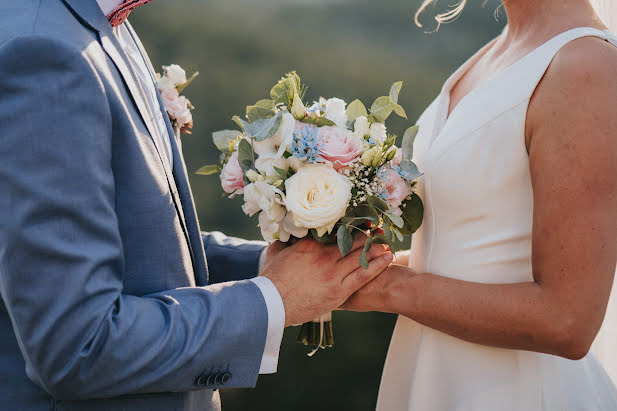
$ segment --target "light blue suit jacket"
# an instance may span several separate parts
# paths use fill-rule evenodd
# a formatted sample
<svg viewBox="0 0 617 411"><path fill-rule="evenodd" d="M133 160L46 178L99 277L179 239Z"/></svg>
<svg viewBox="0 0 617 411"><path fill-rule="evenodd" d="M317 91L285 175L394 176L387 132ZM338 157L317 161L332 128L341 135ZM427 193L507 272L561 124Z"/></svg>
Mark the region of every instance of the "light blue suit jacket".
<svg viewBox="0 0 617 411"><path fill-rule="evenodd" d="M162 139L148 111L126 57L95 0L0 0L0 294L0 408L14 410L84 409L89 410L214 410L220 408L217 388L250 387L256 384L267 333L267 307L258 286L245 279L256 275L263 244L232 239L219 234L201 234L183 160L176 141L172 141L173 169L164 161Z"/></svg>

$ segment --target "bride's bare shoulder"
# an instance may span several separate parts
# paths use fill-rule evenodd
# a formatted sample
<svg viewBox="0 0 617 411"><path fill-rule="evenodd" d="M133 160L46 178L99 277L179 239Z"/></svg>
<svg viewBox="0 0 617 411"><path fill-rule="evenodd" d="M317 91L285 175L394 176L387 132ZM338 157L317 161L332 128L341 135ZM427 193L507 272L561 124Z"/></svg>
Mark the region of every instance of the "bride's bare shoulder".
<svg viewBox="0 0 617 411"><path fill-rule="evenodd" d="M573 123L582 128L592 126L597 130L616 127L615 120L617 116L617 47L598 37L585 37L571 42L560 50L549 67L533 95L529 106L526 131L528 148L536 131L559 124Z"/></svg>

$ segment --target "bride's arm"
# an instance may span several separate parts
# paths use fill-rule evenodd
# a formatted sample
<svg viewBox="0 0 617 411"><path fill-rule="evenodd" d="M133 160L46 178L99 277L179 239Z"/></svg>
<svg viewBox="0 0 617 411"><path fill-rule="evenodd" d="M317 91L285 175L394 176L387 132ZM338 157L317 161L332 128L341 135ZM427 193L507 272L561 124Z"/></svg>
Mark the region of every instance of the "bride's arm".
<svg viewBox="0 0 617 411"><path fill-rule="evenodd" d="M414 273L406 267L393 266L352 298L344 308L362 311L381 311L401 314L430 327L461 339L484 345L549 353L573 359L581 358L587 353L602 323L610 292L617 260L617 54L611 46L592 39L586 39L565 48L555 60L533 98L528 120L530 164L534 194L532 257L534 282L511 284L483 284L460 281L429 273Z"/></svg>

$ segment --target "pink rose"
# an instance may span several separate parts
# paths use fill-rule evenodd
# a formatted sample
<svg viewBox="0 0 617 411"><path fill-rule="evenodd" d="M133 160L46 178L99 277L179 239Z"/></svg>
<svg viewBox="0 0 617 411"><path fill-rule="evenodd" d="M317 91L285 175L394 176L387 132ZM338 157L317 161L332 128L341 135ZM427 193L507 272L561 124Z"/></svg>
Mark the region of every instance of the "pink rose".
<svg viewBox="0 0 617 411"><path fill-rule="evenodd" d="M396 215L400 216L403 212L399 209L402 204L411 193L411 189L408 183L394 170L390 168L380 170L379 176L383 182L384 194L381 195Z"/></svg>
<svg viewBox="0 0 617 411"><path fill-rule="evenodd" d="M176 125L181 129L192 123L192 114L189 107L190 105L189 101L184 96L180 96L178 92L175 88L169 88L162 91L161 95L163 99L164 106L170 117L176 121Z"/></svg>
<svg viewBox="0 0 617 411"><path fill-rule="evenodd" d="M232 195L232 197L238 194L243 194L244 188L244 173L239 164L238 159L238 153L236 150L232 155L222 169L220 176L223 189L225 192Z"/></svg>
<svg viewBox="0 0 617 411"><path fill-rule="evenodd" d="M320 127L318 134L321 145L319 152L320 157L327 161L331 162L334 168L338 170L347 166L359 159L363 148L362 139L352 132L342 128L325 126L327 127Z"/></svg>

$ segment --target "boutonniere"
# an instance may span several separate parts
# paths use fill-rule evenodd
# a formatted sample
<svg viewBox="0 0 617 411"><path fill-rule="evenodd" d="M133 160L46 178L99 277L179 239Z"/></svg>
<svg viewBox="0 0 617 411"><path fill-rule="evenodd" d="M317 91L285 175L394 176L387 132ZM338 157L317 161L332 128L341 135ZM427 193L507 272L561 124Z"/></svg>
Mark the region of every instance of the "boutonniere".
<svg viewBox="0 0 617 411"><path fill-rule="evenodd" d="M193 126L192 110L195 108L187 98L180 94L200 73L196 72L187 80L186 72L179 65L173 64L169 66L163 66L163 75L157 74L157 88L161 94L165 110L169 116L172 126L187 134L191 134L190 130Z"/></svg>

